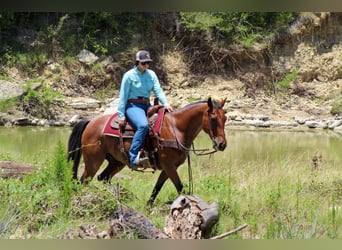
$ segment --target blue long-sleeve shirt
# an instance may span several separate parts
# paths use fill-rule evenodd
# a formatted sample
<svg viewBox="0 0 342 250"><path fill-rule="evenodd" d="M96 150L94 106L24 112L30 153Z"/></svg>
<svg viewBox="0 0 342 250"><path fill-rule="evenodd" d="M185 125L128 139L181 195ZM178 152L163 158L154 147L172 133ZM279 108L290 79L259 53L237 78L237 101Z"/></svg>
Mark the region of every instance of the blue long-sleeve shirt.
<svg viewBox="0 0 342 250"><path fill-rule="evenodd" d="M143 73L140 72L136 66L134 68L126 72L124 75L121 83L119 100L118 107L118 114L119 118L125 118L125 112L126 104L128 99L136 99L139 97L150 98L151 93L152 91L155 95L164 106L170 106L163 91L158 80L157 76L154 71L148 69Z"/></svg>

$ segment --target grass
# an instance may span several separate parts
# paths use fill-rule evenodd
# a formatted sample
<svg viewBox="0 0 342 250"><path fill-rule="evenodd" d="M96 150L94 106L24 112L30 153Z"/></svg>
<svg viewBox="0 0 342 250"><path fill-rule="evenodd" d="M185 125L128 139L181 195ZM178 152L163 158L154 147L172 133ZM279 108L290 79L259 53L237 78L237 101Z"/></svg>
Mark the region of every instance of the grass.
<svg viewBox="0 0 342 250"><path fill-rule="evenodd" d="M342 98L341 96L337 96L339 97L334 98L332 103L330 113L334 115L341 115L342 113Z"/></svg>
<svg viewBox="0 0 342 250"><path fill-rule="evenodd" d="M18 98L9 98L11 99L1 100L0 101L0 112L6 112L12 109L14 109L17 104L18 104L19 100Z"/></svg>
<svg viewBox="0 0 342 250"><path fill-rule="evenodd" d="M298 74L297 71L294 71L290 73L285 76L281 81L277 82L277 87L278 85L281 90L287 90L289 87L292 81L296 78Z"/></svg>
<svg viewBox="0 0 342 250"><path fill-rule="evenodd" d="M218 201L220 218L213 231L212 236L226 232L247 222L248 227L226 239L342 239L342 206L342 180L340 176L340 163L334 158L330 158L321 151L323 160L317 165L312 165L312 153L307 151L289 155L287 145L283 144L282 149L275 155L270 155L262 148L248 155L249 145L238 145L239 137L230 143L228 151L215 153L212 157L191 155L193 176L194 194L208 203ZM76 228L82 223L94 223L105 229L108 225L107 219L119 204L134 208L144 214L159 228L163 228L165 219L169 212L166 202L175 200L177 195L173 184L168 180L157 197L153 209L145 206L160 172L154 174L133 172L126 168L119 173L124 177L113 179L110 186L94 180L87 186L80 186L70 180L70 167L64 157L66 149L58 143L53 158L44 162L46 167L31 175L26 176L23 181L12 179L0 181L0 192L2 199L0 210L0 238L57 238L71 228ZM188 191L188 170L186 164L179 168L179 175L185 185L185 191ZM207 148L207 144L201 141L196 144L196 148ZM291 148L301 148L301 141L294 145L289 142ZM114 190L119 185L123 192L119 194ZM276 141L270 143L276 146Z"/></svg>

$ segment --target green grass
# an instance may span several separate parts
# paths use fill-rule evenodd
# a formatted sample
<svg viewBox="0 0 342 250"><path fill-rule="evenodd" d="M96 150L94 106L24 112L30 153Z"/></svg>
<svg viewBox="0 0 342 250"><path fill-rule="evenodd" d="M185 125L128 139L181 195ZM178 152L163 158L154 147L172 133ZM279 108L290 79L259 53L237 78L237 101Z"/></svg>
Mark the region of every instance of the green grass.
<svg viewBox="0 0 342 250"><path fill-rule="evenodd" d="M342 113L342 96L339 96L335 98L334 99L332 103L330 113L334 115L341 115Z"/></svg>
<svg viewBox="0 0 342 250"><path fill-rule="evenodd" d="M14 109L18 103L19 102L19 98L9 98L11 99L1 100L0 101L0 112L6 112L11 109Z"/></svg>
<svg viewBox="0 0 342 250"><path fill-rule="evenodd" d="M281 81L277 82L277 86L278 86L283 90L287 90L289 87L292 81L296 78L298 74L297 71L294 71L290 73L285 76Z"/></svg>
<svg viewBox="0 0 342 250"><path fill-rule="evenodd" d="M342 184L340 176L340 163L325 157L324 164L317 168L313 167L309 155L305 153L296 155L291 155L281 151L275 159L261 156L249 159L238 157L232 158L232 153L235 149L232 145L229 151L217 153L211 157L191 155L193 176L194 194L208 203L217 201L219 205L219 220L212 232L212 236L223 233L245 223L249 226L226 239L342 239ZM177 198L176 190L168 179L157 198L153 208L147 208L146 203L160 172L152 173L133 172L126 168L120 172L120 177L114 177L110 185L93 180L88 186L81 186L70 180L70 165L65 160L65 147L58 143L53 157L45 159L41 154L39 165L44 167L25 177L22 181L14 179L0 180L0 193L2 200L0 207L0 238L57 238L71 228L76 229L82 223L90 223L106 230L110 214L116 211L118 204L131 207L144 214L158 227L162 229L169 210L166 203ZM179 174L185 186L184 191L189 191L187 163L179 168ZM206 146L197 145L198 149ZM121 193L115 191L120 187Z"/></svg>

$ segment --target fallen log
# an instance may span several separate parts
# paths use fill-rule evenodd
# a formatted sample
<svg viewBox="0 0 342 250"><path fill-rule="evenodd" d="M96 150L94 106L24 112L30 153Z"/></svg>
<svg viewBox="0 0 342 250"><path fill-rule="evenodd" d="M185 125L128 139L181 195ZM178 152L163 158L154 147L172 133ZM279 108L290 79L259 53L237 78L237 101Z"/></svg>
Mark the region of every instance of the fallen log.
<svg viewBox="0 0 342 250"><path fill-rule="evenodd" d="M158 228L145 216L132 208L123 207L120 205L118 209L109 217L109 227L107 231L100 230L95 224L81 224L77 230L71 229L59 237L61 239L122 239L133 239L137 238L144 239L200 239L209 237L212 228L218 220L218 206L216 202L209 205L195 196L186 195L184 196L179 196L173 203L170 208L170 213L165 220L165 225L163 229ZM208 239L220 239L232 234L236 233L246 227L247 223L235 229L217 236Z"/></svg>
<svg viewBox="0 0 342 250"><path fill-rule="evenodd" d="M110 217L110 227L108 231L110 238L115 238L125 233L130 233L134 232L139 238L150 239L196 239L207 238L210 234L212 228L218 220L218 204L215 202L209 205L197 197L195 196L185 195L187 196L180 196L172 203L170 214L166 217L164 229L161 230L153 225L153 223L145 216L131 208L121 208Z"/></svg>
<svg viewBox="0 0 342 250"><path fill-rule="evenodd" d="M121 207L111 216L109 220L109 227L108 234L110 238L120 238L124 234L128 235L130 234L134 234L138 236L138 238L145 239L166 239L169 237L158 228L145 216L139 212L131 208Z"/></svg>
<svg viewBox="0 0 342 250"><path fill-rule="evenodd" d="M215 202L209 205L199 198L195 196L191 195L182 195L175 200L171 206L171 210L169 215L166 219L164 228L164 232L172 239L197 239L206 238L210 235L212 228L217 222L219 218L218 213L218 204L219 203Z"/></svg>
<svg viewBox="0 0 342 250"><path fill-rule="evenodd" d="M32 172L34 165L29 163L25 163L6 161L0 161L0 177L3 178L7 179L8 178L21 178L26 175Z"/></svg>

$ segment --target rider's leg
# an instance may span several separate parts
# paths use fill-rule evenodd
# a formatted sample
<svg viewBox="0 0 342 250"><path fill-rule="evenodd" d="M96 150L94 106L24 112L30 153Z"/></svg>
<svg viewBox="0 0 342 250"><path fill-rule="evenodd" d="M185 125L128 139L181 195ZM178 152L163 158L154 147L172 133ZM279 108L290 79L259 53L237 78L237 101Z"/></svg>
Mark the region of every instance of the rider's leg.
<svg viewBox="0 0 342 250"><path fill-rule="evenodd" d="M137 164L136 160L139 152L142 147L143 143L148 132L148 122L146 117L145 108L146 105L132 104L126 109L126 115L129 120L131 123L136 129L136 131L134 135L129 153L130 155L130 164L133 165Z"/></svg>

